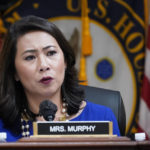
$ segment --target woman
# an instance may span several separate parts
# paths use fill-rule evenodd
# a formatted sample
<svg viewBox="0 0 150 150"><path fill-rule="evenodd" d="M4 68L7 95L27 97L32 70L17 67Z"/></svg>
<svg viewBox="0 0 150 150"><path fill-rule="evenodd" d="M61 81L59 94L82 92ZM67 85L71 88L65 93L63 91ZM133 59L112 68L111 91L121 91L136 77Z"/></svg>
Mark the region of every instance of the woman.
<svg viewBox="0 0 150 150"><path fill-rule="evenodd" d="M117 122L112 111L108 108L84 100L84 94L83 90L79 88L76 69L75 68L75 57L72 49L58 28L53 24L42 18L34 16L28 16L15 23L10 27L3 46L0 57L0 132L7 132L7 141L15 141L24 136L29 136L33 134L32 121L39 120L44 120L43 116L39 116L39 106L41 102L47 99L55 104L57 108L54 120L57 121L63 120L78 121L85 121L108 120L113 121L114 126L113 133L119 135L120 135Z"/></svg>

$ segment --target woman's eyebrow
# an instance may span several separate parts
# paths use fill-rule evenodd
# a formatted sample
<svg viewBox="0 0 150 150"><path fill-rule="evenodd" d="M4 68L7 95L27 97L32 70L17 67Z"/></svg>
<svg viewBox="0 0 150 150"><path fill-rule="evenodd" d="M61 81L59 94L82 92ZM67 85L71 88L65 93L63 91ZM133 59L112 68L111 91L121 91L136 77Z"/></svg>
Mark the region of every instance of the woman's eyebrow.
<svg viewBox="0 0 150 150"><path fill-rule="evenodd" d="M44 50L48 49L52 47L57 47L53 45L49 45L43 48L43 50Z"/></svg>
<svg viewBox="0 0 150 150"><path fill-rule="evenodd" d="M34 49L27 49L29 50L25 50L22 54L23 55L27 53L34 53L38 50Z"/></svg>

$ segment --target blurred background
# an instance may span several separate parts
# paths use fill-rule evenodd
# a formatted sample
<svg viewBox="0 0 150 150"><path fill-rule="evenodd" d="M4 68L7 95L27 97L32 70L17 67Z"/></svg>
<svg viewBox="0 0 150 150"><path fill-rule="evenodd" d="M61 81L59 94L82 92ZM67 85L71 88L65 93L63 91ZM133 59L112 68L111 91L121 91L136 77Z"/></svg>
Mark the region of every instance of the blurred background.
<svg viewBox="0 0 150 150"><path fill-rule="evenodd" d="M120 91L124 102L126 113L127 121L126 135L137 132L146 132L150 138L150 70L150 44L149 15L149 8L148 0L1 0L0 3L0 50L4 39L10 25L21 18L28 15L36 15L47 19L58 26L72 46L76 55L76 65L79 75L79 79L83 81L82 84L87 85Z"/></svg>

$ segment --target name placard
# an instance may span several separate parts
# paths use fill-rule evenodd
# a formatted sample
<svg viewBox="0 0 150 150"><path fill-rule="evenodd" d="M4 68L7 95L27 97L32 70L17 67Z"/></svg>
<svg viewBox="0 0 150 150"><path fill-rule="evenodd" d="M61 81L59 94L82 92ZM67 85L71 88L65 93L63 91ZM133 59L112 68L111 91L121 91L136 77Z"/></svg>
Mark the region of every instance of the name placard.
<svg viewBox="0 0 150 150"><path fill-rule="evenodd" d="M112 126L112 122L108 121L78 121L56 122L58 121L54 122L48 121L46 122L34 122L33 125L33 135L112 135L113 133Z"/></svg>

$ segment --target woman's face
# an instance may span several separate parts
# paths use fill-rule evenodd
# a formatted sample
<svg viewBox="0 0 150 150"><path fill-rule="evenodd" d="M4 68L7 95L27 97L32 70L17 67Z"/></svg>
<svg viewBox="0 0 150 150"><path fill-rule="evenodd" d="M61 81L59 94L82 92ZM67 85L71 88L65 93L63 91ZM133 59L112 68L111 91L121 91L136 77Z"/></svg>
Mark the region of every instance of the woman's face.
<svg viewBox="0 0 150 150"><path fill-rule="evenodd" d="M60 95L61 87L62 83L63 83L66 65L63 53L56 40L49 34L45 32L41 31L34 31L32 32L26 33L26 34L20 37L17 41L17 51L15 59L15 63L16 73L15 77L18 82L19 79L24 88L27 97L32 96L50 97L56 95Z"/></svg>

